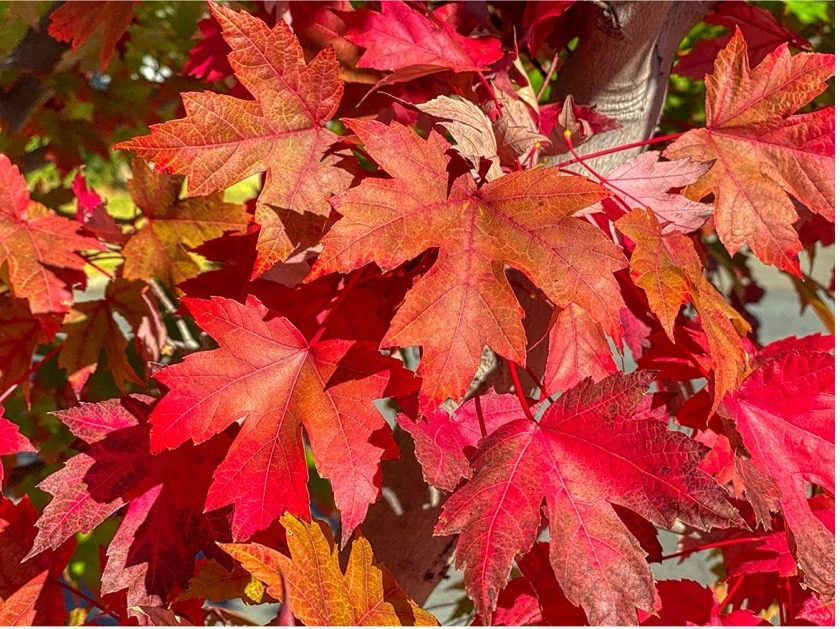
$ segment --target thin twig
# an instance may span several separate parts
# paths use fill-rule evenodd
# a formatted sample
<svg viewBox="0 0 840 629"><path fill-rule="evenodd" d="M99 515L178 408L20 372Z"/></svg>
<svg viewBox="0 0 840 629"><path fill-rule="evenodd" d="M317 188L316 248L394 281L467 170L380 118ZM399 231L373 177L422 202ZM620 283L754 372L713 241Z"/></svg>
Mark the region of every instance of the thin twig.
<svg viewBox="0 0 840 629"><path fill-rule="evenodd" d="M33 365L14 383L0 396L0 405L11 395L14 390L32 374L39 369L49 360L55 355L64 347L64 343L61 343L54 348L37 363Z"/></svg>
<svg viewBox="0 0 840 629"><path fill-rule="evenodd" d="M542 381L537 376L529 366L525 365L524 369L529 376L535 382L541 393L544 398L549 398L549 395Z"/></svg>
<svg viewBox="0 0 840 629"><path fill-rule="evenodd" d="M85 594L76 588L66 583L56 576L54 579L57 584L79 598L94 606L99 609L104 613L111 616L118 621L122 620L120 614L112 610L108 605Z"/></svg>
<svg viewBox="0 0 840 629"><path fill-rule="evenodd" d="M743 537L715 542L676 552L669 555L663 556L659 562L663 562L667 560L688 556L697 552L734 545L745 543L761 541L761 537L755 536L753 537Z"/></svg>
<svg viewBox="0 0 840 629"><path fill-rule="evenodd" d="M719 606L722 613L728 604L730 604L736 590L741 584L743 582L745 575L741 573L736 579L729 587L726 596Z"/></svg>
<svg viewBox="0 0 840 629"><path fill-rule="evenodd" d="M489 95L493 101L499 116L503 115L502 114L502 107L496 95L495 91L486 78L479 71L478 75L480 81L487 91L488 91Z"/></svg>
<svg viewBox="0 0 840 629"><path fill-rule="evenodd" d="M476 409L476 413L482 438L487 437L487 432L480 400L480 396L474 397Z"/></svg>
<svg viewBox="0 0 840 629"><path fill-rule="evenodd" d="M159 302L163 305L166 312L173 317L183 342L184 348L188 350L193 351L200 349L201 345L193 337L185 320L176 314L177 310L176 308L156 279L152 278L149 283L152 290Z"/></svg>
<svg viewBox="0 0 840 629"><path fill-rule="evenodd" d="M545 75L545 78L536 97L537 104L541 101L543 95L548 86L552 76L558 67L560 58L559 52L556 52L549 68Z"/></svg>

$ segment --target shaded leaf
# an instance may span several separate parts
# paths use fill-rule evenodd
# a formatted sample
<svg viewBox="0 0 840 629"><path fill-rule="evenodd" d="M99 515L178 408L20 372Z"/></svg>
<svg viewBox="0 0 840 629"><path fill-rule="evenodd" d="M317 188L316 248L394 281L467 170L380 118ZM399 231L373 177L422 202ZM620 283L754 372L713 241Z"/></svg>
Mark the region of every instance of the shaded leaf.
<svg viewBox="0 0 840 629"><path fill-rule="evenodd" d="M30 311L25 300L11 298L8 294L0 296L0 394L4 393L24 376L32 363L33 354L37 346L48 340L43 328L43 322L35 318ZM58 330L51 320L48 325L53 328L52 333Z"/></svg>
<svg viewBox="0 0 840 629"><path fill-rule="evenodd" d="M69 459L63 468L49 476L38 487L54 496L37 523L39 531L29 556L57 547L78 532L88 532L124 505L128 506L117 532L108 547L106 564L102 576L102 593L107 594L127 589L127 606L159 606L168 602L175 584L185 589L192 574L196 552L213 553L215 539L213 519L204 513L205 501L212 474L231 441L225 434L199 447L188 446L158 455L150 454L148 414L151 407L149 398L131 397L81 406L56 413L72 433L87 444L83 452Z"/></svg>
<svg viewBox="0 0 840 629"><path fill-rule="evenodd" d="M695 581L685 579L683 580L661 580L656 585L657 593L656 616L640 613L641 626L697 625L702 626L754 626L770 624L749 610L736 610L732 613L724 614L712 589L706 587Z"/></svg>
<svg viewBox="0 0 840 629"><path fill-rule="evenodd" d="M62 588L57 584L75 547L75 540L68 540L54 549L38 553L30 552L36 533L35 523L38 515L27 495L16 504L4 497L0 497L0 594L0 623L6 626L65 625L67 619Z"/></svg>
<svg viewBox="0 0 840 629"><path fill-rule="evenodd" d="M0 405L0 456L5 456L15 454L22 452L35 452L34 448L27 438L20 434L17 426L12 422L3 416L3 407ZM0 489L2 489L3 473L3 468L0 464Z"/></svg>
<svg viewBox="0 0 840 629"><path fill-rule="evenodd" d="M124 257L123 276L127 279L150 280L155 277L171 288L201 273L201 266L190 254L190 250L230 232L242 232L251 220L241 205L224 203L222 192L179 199L184 178L156 173L141 159L134 159L131 165L133 177L127 184L133 200L140 209L145 220L124 246L122 252Z"/></svg>
<svg viewBox="0 0 840 629"><path fill-rule="evenodd" d="M123 391L128 383L143 384L144 380L139 377L127 359L128 342L115 315L125 318L135 336L143 326L159 325L159 314L149 301L148 286L143 282L117 278L108 283L103 300L77 303L67 318L62 329L67 335L59 357L59 366L67 370L71 382L78 391L92 372L96 369L99 362L100 352L104 350L109 371L118 387Z"/></svg>
<svg viewBox="0 0 840 629"><path fill-rule="evenodd" d="M240 566L236 566L232 569L227 569L215 560L204 560L199 563L195 576L190 580L188 588L177 597L179 601L196 599L203 600L207 599L217 602L238 598L246 602L263 602L259 600L252 600L246 591L251 581L251 575Z"/></svg>
<svg viewBox="0 0 840 629"><path fill-rule="evenodd" d="M703 19L706 24L718 25L731 29L737 28L741 30L746 44L750 67L754 68L762 59L780 46L790 44L806 50L811 48L810 43L805 39L778 22L770 12L763 8L743 2L728 1L719 5L715 11ZM673 72L698 80L703 80L705 74L712 73L715 58L731 39L730 34L708 40L700 40L687 55L679 57Z"/></svg>
<svg viewBox="0 0 840 629"><path fill-rule="evenodd" d="M69 42L74 52L97 34L101 45L99 59L99 69L104 72L107 68L116 48L117 43L126 31L133 18L134 2L74 1L61 4L50 16L49 34L59 41Z"/></svg>

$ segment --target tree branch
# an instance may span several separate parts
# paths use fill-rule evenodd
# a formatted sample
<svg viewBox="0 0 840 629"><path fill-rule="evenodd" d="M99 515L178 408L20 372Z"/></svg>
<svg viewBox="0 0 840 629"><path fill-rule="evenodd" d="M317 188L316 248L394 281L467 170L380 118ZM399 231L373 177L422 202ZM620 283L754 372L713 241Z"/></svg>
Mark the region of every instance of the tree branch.
<svg viewBox="0 0 840 629"><path fill-rule="evenodd" d="M414 455L413 441L407 433L398 428L394 434L401 452L401 459L383 462L383 493L387 499L379 501L370 507L362 531L371 544L377 559L383 562L394 575L401 588L419 604L423 604L441 579L446 575L450 556L454 550L455 536L435 537L433 532L442 508L440 504L434 504L430 490L422 476L422 470Z"/></svg>
<svg viewBox="0 0 840 629"><path fill-rule="evenodd" d="M19 44L0 64L0 71L15 72L19 74L19 78L0 100L0 126L6 135L13 135L21 130L30 116L40 103L48 97L49 92L43 81L57 66L64 52L69 48L69 44L59 42L48 34L51 13L63 3L57 1L42 17L37 28L30 28Z"/></svg>

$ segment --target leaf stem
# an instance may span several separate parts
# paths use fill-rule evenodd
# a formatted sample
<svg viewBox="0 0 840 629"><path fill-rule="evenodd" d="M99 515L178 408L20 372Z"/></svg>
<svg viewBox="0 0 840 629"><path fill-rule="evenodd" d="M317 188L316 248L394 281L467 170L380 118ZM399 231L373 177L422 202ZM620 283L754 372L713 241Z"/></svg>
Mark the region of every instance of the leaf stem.
<svg viewBox="0 0 840 629"><path fill-rule="evenodd" d="M537 103L540 102L551 80L552 76L557 69L560 59L559 51L554 54L554 55L549 68L545 74L543 82L536 96Z"/></svg>
<svg viewBox="0 0 840 629"><path fill-rule="evenodd" d="M737 577L733 583L728 589L726 596L720 604L720 610L722 614L727 605L729 605L733 597L735 592L742 583L746 575L742 574Z"/></svg>
<svg viewBox="0 0 840 629"><path fill-rule="evenodd" d="M783 624L794 625L795 615L793 597L790 578L785 578L784 580L786 596L786 600L787 614L786 612L787 622Z"/></svg>
<svg viewBox="0 0 840 629"><path fill-rule="evenodd" d="M570 130L566 129L563 134L564 139L567 145L568 150L575 159L577 163L594 176L603 186L607 187L610 185L609 181L594 169L584 162L576 152L573 145L571 138L572 135ZM628 203L618 196L613 194L615 200L625 208L628 212L632 211Z"/></svg>
<svg viewBox="0 0 840 629"><path fill-rule="evenodd" d="M525 396L517 370L516 364L512 360L506 359L511 376L516 394L524 413L528 419L536 423L536 421L530 409Z"/></svg>
<svg viewBox="0 0 840 629"><path fill-rule="evenodd" d="M761 541L762 537L757 536L751 537L743 537L715 542L676 552L662 557L659 563L672 559L688 556L692 554L706 550L745 543Z"/></svg>
<svg viewBox="0 0 840 629"><path fill-rule="evenodd" d="M149 282L149 285L157 299L164 307L166 311L174 320L183 341L183 345L187 350L194 351L200 349L200 345L192 335L186 323L182 317L176 315L176 308L156 279L152 278Z"/></svg>
<svg viewBox="0 0 840 629"><path fill-rule="evenodd" d="M479 71L478 76L481 83L488 92L490 97L493 101L497 111L499 117L502 115L502 107L499 100L495 93L495 91L486 78Z"/></svg>
<svg viewBox="0 0 840 629"><path fill-rule="evenodd" d="M583 161L614 153L632 149L637 147L660 143L676 139L682 136L686 132L680 132L662 136L657 136L649 139L623 145L580 156L574 159L558 164L554 167L560 168Z"/></svg>
<svg viewBox="0 0 840 629"><path fill-rule="evenodd" d="M29 378L29 376L39 369L49 360L54 356L64 347L64 343L62 342L54 348L37 363L33 365L14 383L0 396L0 404L2 404L22 382Z"/></svg>
<svg viewBox="0 0 840 629"><path fill-rule="evenodd" d="M487 437L487 432L480 400L480 395L473 398L475 400L476 412L477 417L482 438Z"/></svg>
<svg viewBox="0 0 840 629"><path fill-rule="evenodd" d="M541 380L533 371L533 370L525 364L524 368L526 372L532 379L536 384L541 392L542 398L548 398L549 394L545 388L545 386Z"/></svg>

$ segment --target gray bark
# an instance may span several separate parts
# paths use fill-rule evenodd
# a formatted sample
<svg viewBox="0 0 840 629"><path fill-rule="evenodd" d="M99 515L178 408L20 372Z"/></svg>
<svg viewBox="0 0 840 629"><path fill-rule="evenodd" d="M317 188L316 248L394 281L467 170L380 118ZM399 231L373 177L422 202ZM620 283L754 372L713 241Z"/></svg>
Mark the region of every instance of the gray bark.
<svg viewBox="0 0 840 629"><path fill-rule="evenodd" d="M559 73L556 83L558 92L563 95L572 95L577 103L595 107L597 111L621 123L622 129L595 135L585 146L585 153L593 153L607 148L649 139L654 136L667 94L670 72L679 44L691 28L715 6L715 1L617 1L608 3L617 21L618 32L604 24L603 7L595 3L590 4L578 47ZM641 147L596 158L586 163L603 174L645 149ZM566 161L567 157L558 156L548 159L549 164ZM569 169L585 172L579 165Z"/></svg>

